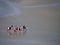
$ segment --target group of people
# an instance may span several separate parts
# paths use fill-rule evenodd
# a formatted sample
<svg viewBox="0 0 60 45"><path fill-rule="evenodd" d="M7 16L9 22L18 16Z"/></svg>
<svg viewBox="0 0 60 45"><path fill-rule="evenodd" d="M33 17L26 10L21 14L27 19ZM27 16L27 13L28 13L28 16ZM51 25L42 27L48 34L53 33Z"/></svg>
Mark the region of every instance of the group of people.
<svg viewBox="0 0 60 45"><path fill-rule="evenodd" d="M20 32L23 31L21 32L27 31L28 28L24 25L22 26L14 25L16 26L12 25L7 28L7 31L10 35L13 31L13 33L16 32Z"/></svg>

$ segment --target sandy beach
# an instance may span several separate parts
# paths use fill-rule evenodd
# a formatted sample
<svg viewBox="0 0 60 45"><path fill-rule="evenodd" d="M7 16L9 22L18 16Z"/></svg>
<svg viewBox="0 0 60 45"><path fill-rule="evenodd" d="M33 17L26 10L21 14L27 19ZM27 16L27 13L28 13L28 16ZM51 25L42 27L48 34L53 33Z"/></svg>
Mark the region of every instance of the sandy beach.
<svg viewBox="0 0 60 45"><path fill-rule="evenodd" d="M43 5L43 7L29 8L20 7L19 5L17 6L18 10L16 11L20 10L20 14L17 14L17 12L15 16L15 14L12 16L2 17L2 16L1 14L0 22L0 45L59 45L60 43L59 44L60 40L60 32L59 28L60 30L59 26L60 22L59 24L60 20L60 4L59 4L56 6L44 7ZM8 36L7 31L6 33L7 26L12 25L10 24L16 25L20 25L18 26L22 25L26 25L29 29L30 30L24 33L20 33L20 34L16 36L12 35L13 36ZM38 5L39 6L41 4L34 5L36 4L32 4L33 6L37 6ZM7 11L9 11L9 8L7 8ZM21 4L24 4L22 1ZM54 4L56 4L55 2ZM2 14L4 13L0 13Z"/></svg>

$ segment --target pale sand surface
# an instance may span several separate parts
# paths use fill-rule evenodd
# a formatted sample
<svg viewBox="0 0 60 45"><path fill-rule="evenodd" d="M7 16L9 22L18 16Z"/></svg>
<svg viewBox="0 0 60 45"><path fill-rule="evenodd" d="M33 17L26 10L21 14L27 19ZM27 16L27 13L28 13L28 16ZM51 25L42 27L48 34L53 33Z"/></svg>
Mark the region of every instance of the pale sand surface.
<svg viewBox="0 0 60 45"><path fill-rule="evenodd" d="M60 7L58 7L60 6L56 7L42 8L20 8L19 11L20 9L22 13L21 14L12 16L0 18L0 45L60 45L59 43L60 41L60 26L59 28L60 20ZM26 25L29 29L30 30L24 33L20 33L20 34L16 36L12 35L13 36L8 36L8 34L6 32L7 26L12 25L10 24L17 25Z"/></svg>

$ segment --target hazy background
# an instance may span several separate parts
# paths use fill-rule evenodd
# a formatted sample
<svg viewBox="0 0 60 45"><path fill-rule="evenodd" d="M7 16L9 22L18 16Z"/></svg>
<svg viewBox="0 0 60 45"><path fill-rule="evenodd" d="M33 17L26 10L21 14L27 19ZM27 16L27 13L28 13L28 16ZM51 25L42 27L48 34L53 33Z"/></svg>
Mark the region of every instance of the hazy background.
<svg viewBox="0 0 60 45"><path fill-rule="evenodd" d="M60 1L59 0L4 0L6 1L2 0L4 1L0 0L0 45L60 45ZM24 25L28 26L29 30L30 31L24 32L26 33L21 34L16 37L13 36L13 37L8 36L6 32L7 25L8 26L12 24L15 25L20 25L18 26L23 25ZM50 4L52 5L53 6L48 5L50 6L45 6L49 4ZM56 4L54 5L51 4ZM42 5L44 6L39 6ZM8 1L8 3L6 2ZM29 7L30 5L30 9Z"/></svg>

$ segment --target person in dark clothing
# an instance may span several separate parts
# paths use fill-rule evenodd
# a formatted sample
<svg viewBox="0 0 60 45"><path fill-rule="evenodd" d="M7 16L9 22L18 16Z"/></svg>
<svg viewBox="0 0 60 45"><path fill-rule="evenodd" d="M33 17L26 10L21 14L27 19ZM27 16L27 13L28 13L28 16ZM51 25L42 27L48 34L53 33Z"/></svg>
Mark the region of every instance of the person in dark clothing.
<svg viewBox="0 0 60 45"><path fill-rule="evenodd" d="M14 32L17 32L18 31L18 27L16 25L14 28Z"/></svg>
<svg viewBox="0 0 60 45"><path fill-rule="evenodd" d="M21 28L19 26L19 31L21 31Z"/></svg>
<svg viewBox="0 0 60 45"><path fill-rule="evenodd" d="M15 29L14 32L17 32Z"/></svg>
<svg viewBox="0 0 60 45"><path fill-rule="evenodd" d="M10 26L13 27L13 25Z"/></svg>
<svg viewBox="0 0 60 45"><path fill-rule="evenodd" d="M26 29L26 26L24 24L23 29Z"/></svg>

